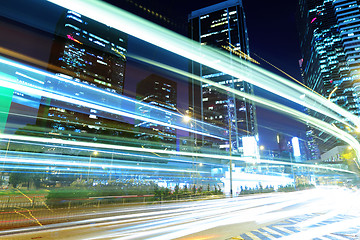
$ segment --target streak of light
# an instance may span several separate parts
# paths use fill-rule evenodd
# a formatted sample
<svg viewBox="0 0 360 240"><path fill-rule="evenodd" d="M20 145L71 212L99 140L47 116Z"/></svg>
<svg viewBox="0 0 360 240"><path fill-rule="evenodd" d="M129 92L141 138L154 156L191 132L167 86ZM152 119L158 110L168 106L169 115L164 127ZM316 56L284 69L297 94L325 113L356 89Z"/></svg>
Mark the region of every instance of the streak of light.
<svg viewBox="0 0 360 240"><path fill-rule="evenodd" d="M306 95L310 99L322 104L321 108L316 110L346 124L342 119L338 118L334 111L341 114L351 120L357 125L359 120L350 113L340 108L334 104L327 108L328 103L323 104L322 99L317 97L312 93L280 77L248 63L240 60L235 60L239 65L234 64L229 67L226 58L220 57L222 55L203 47L199 50L201 54L198 54L194 49L199 46L190 41L190 42L183 39L178 35L172 34L168 31L162 30L155 25L144 21L142 25L137 23L142 22L137 18L121 10L114 8L99 1L90 1L86 2L81 0L75 1L62 1L52 0L50 1L66 7L67 3L69 8L81 13L86 11L85 15L92 17L101 22L119 29L120 31L124 31L130 34L141 38L146 41L157 45L160 39L165 40L159 46L170 51L214 68L218 70L243 79L248 82L263 88L297 103L307 106L313 109L315 107L310 105L303 99L298 99L294 97L294 92L302 93L300 96ZM258 78L262 81L254 81L259 79L252 74L252 79L244 75L239 71L243 66L250 67L257 73L261 73L261 76L268 76L271 81L264 81L264 79ZM346 137L342 139L350 144L354 145L356 142L350 143L353 139ZM288 87L279 92L277 88L280 84ZM357 153L359 157L359 146L355 146ZM184 40L179 43L176 39ZM129 24L122 24L125 22L129 22ZM121 21L114 21L120 18ZM121 27L117 24L121 23ZM291 90L288 94L287 90ZM138 33L141 32L141 37ZM325 110L333 112L326 112Z"/></svg>
<svg viewBox="0 0 360 240"><path fill-rule="evenodd" d="M171 124L158 120L146 118L135 114L101 105L97 102L86 99L79 98L75 99L75 96L65 96L49 89L31 87L13 81L13 80L3 75L0 81L0 86L2 87L14 89L21 89L22 92L32 95L44 96L61 101L96 109L102 111L120 115L131 118L149 122L182 130L195 133L206 136L220 139L224 139L224 138L200 131L195 130L187 127ZM51 73L33 68L4 58L0 58L0 63L1 63L43 76L47 77L76 86L77 87L85 88L91 91L97 92L106 96L110 96L117 99L130 102L148 107L149 108L176 116L180 119L182 119L182 115L169 111L165 109L148 104L120 95L111 93L107 91L81 83L64 78ZM206 130L213 129L219 131L224 130L219 127L214 126L207 123L200 123L210 127ZM26 76L23 73L22 76Z"/></svg>
<svg viewBox="0 0 360 240"><path fill-rule="evenodd" d="M146 157L147 159L158 160L167 160L175 162L184 163L194 163L194 161L189 159L190 160L188 160L184 158L179 159L164 157L165 156L159 157L151 156L149 155L147 156L139 154L129 153L120 152L114 151L107 151L103 149L99 149L101 150L96 150L101 153L113 154L121 156L136 157ZM68 149L72 150L75 149L80 151L89 152L94 151L94 149L75 147L59 145L55 145L57 146L41 143L37 143L31 142L32 145L37 145L52 148L54 147L64 149ZM88 160L88 157L72 156L68 156L68 157L76 159L80 159L82 158ZM128 161L124 160L115 159L114 161L118 162L120 161L126 163L133 163L133 161L129 160ZM46 156L52 157L54 158L59 157L59 155L46 153ZM42 153L34 153L29 152L25 153L28 155L32 155L37 156ZM204 164L209 165L220 166L221 164L204 163ZM26 142L22 142L14 141L14 143L29 144L31 143ZM0 141L5 141L1 138L0 136ZM9 151L5 151L6 155ZM5 150L0 150L1 153ZM60 156L64 157L64 155Z"/></svg>
<svg viewBox="0 0 360 240"><path fill-rule="evenodd" d="M359 167L360 146L359 142L352 136L348 133L338 128L334 125L331 125L323 121L313 117L291 108L273 101L268 100L263 98L239 91L235 89L222 85L189 73L167 65L154 61L145 58L133 56L136 59L173 72L182 75L193 78L195 80L213 85L220 89L233 93L238 96L246 98L266 107L277 111L290 116L300 121L313 126L336 137L341 139L349 144L354 148L356 152L358 157L357 164Z"/></svg>
<svg viewBox="0 0 360 240"><path fill-rule="evenodd" d="M227 159L229 160L254 163L254 160L246 157L240 157L224 155L209 154L189 152L182 152L172 151L157 149L152 149L115 145L97 143L87 142L74 141L52 138L51 139L47 138L36 137L16 135L6 134L0 134L0 138L4 139L21 140L31 142L38 142L60 144L73 146L90 147L102 149L112 149L137 152L145 152L150 153L154 152L160 154L164 154L184 156L190 156L217 159ZM261 159L257 159L255 163L266 163L280 165L289 165L301 167L306 167L318 169L323 169L340 172L343 172L355 174L357 173L351 171L323 166L307 164L295 163L279 161ZM21 162L20 158L18 161Z"/></svg>
<svg viewBox="0 0 360 240"><path fill-rule="evenodd" d="M213 200L198 202L185 203L129 209L123 210L109 211L102 214L117 213L116 216L106 217L101 217L101 213L93 213L100 216L92 219L66 223L44 226L40 229L47 231L51 231L56 227L60 231L64 230L66 231L80 229L96 228L96 234L86 236L86 239L149 239L155 240L166 239L175 239L206 230L227 225L254 221L261 219L265 216L275 216L268 221L277 221L288 217L293 213L292 217L300 216L304 215L304 212L322 214L333 210L333 202L342 203L337 200L333 200L332 196L337 195L355 200L359 199L356 194L350 193L345 196L342 195L343 191L334 189L316 189L284 194L272 194L264 196L249 196L240 198ZM322 235L340 230L344 230L352 226L357 226L360 220L358 216L354 215L355 218L348 220L339 219L339 222L323 227L315 227L308 230L304 229L304 233L296 233L283 239L311 239L315 236L322 236ZM21 230L13 229L6 231L2 231L3 234L18 232ZM33 231L37 228L29 228L21 231ZM286 212L284 216L279 215L282 212ZM294 209L295 211L288 211L285 209ZM322 234L316 233L319 229ZM301 206L305 206L304 210ZM155 211L147 211L151 209Z"/></svg>
<svg viewBox="0 0 360 240"><path fill-rule="evenodd" d="M211 229L211 228L233 224L254 221L263 214L273 212L294 205L303 201L303 199L295 198L295 195L288 198L282 198L282 197L270 200L258 201L251 207L247 205L245 209L241 204L235 206L227 205L226 210L217 208L211 213L212 217L210 218L202 218L207 213L195 214L196 220L196 225L192 216L188 221L181 223L181 222L176 225L172 224L153 224L153 226L145 230L143 226L141 227L144 231L127 236L125 232L111 234L105 237L119 240L144 238L153 240L170 239L174 239L199 232ZM309 195L303 196L306 200L311 200L315 199L314 195ZM152 235L160 235L155 237L150 238L145 236L150 236ZM263 201L263 205L259 203Z"/></svg>
<svg viewBox="0 0 360 240"><path fill-rule="evenodd" d="M101 163L102 164L94 163L87 163L75 162L65 161L55 160L51 160L51 164L61 165L62 166L83 167L87 167L91 166L92 168L96 167L101 168L125 169L138 170L161 171L170 172L185 172L189 173L194 172L205 173L207 172L201 171L194 171L182 169L161 168L157 167L134 166L126 166L105 164ZM30 159L22 158L3 158L2 161L8 163L32 164L45 164L49 165L49 161L43 160Z"/></svg>
<svg viewBox="0 0 360 240"><path fill-rule="evenodd" d="M332 95L338 88L338 86L336 86L331 92L328 97L328 100L330 100Z"/></svg>
<svg viewBox="0 0 360 240"><path fill-rule="evenodd" d="M324 97L318 93L301 82L299 81L295 78L281 69L269 62L264 59L258 55L254 53L254 55L255 55L263 61L276 69L282 73L286 76L293 80L302 86L308 89L314 93L317 94L321 97ZM301 95L304 96L305 98L305 95Z"/></svg>
<svg viewBox="0 0 360 240"><path fill-rule="evenodd" d="M207 236L191 237L187 238L183 238L183 240L203 240L214 239L220 237L220 235L207 235Z"/></svg>
<svg viewBox="0 0 360 240"><path fill-rule="evenodd" d="M316 108L320 112L337 120L346 124L345 120L338 117L338 114L342 115L356 126L360 126L360 119L349 112L319 96L311 91L272 73L260 68L255 65L240 59L231 59L234 63L229 66L229 59L227 55L221 54L197 43L148 21L142 19L125 11L104 2L95 0L47 0L65 8L70 9L119 30L169 51L194 61L205 65L238 78L276 94L297 103L308 107L314 109L314 102L322 105ZM243 71L244 67L252 69L251 77L246 76L247 71ZM310 101L306 101L300 98L304 93ZM360 157L360 148L357 152Z"/></svg>

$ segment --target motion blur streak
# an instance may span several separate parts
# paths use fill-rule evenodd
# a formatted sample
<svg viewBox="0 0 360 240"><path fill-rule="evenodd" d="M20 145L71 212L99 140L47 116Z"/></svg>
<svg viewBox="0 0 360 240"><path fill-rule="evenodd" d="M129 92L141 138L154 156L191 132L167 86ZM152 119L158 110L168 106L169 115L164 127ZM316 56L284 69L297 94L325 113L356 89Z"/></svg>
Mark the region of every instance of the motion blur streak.
<svg viewBox="0 0 360 240"><path fill-rule="evenodd" d="M341 172L356 174L356 173L351 171L340 169L308 164L293 163L280 161L260 159L255 160L244 157L240 157L224 155L208 154L197 153L191 152L184 152L170 151L157 149L143 148L114 145L97 143L85 142L78 142L67 140L52 138L53 139L47 138L35 137L25 136L6 134L0 134L0 138L4 139L21 140L29 142L34 142L51 143L63 145L75 146L90 147L104 149L122 150L127 151L142 152L164 154L184 156L189 156L218 159L231 159L234 161L240 161L252 163L256 162L257 163L266 163L282 165L290 165L302 167L306 167L318 169L324 169Z"/></svg>
<svg viewBox="0 0 360 240"><path fill-rule="evenodd" d="M112 113L139 120L146 121L165 126L167 126L194 133L215 138L224 139L218 135L225 130L207 123L200 123L205 126L207 132L197 131L186 126L183 122L183 116L174 112L148 104L120 95L113 94L95 87L90 86L58 76L54 74L36 69L4 58L0 57L0 63L4 65L0 67L6 69L9 67L13 67L27 71L27 72L36 74L40 76L45 76L60 82L65 82L74 87L71 89L86 89L90 95L101 94L102 96L106 96L109 102L116 102L121 101L121 104L114 106L109 104L104 106L99 103L87 98L86 99L74 96L73 94L64 92L57 92L49 88L45 89L44 87L29 86L26 82L16 82L13 78L17 78L8 74L4 74L0 75L0 86L6 88L17 89L24 93L56 99L61 101L80 105L86 107L92 108L106 112ZM166 114L170 114L176 118L176 124L170 124L159 119L146 118L133 111L124 108L130 103L145 106L148 108L152 108L156 111L164 112ZM16 74L40 83L42 82L30 77L16 71ZM118 107L122 105L122 109Z"/></svg>
<svg viewBox="0 0 360 240"><path fill-rule="evenodd" d="M69 239L69 232L78 239L96 240L101 239L149 239L156 240L165 239L169 240L181 238L192 239L192 234L197 234L195 240L203 237L212 235L217 236L217 228L226 228L226 225L232 225L231 230L236 236L242 233L237 227L244 223L251 223L252 229L257 229L255 222L260 222L267 224L285 219L305 215L312 215L311 221L322 215L322 220L329 220L334 209L343 208L342 204L358 201L359 194L347 189L335 188L318 188L316 189L282 194L275 193L259 196L248 196L244 197L192 202L174 203L124 209L119 209L107 212L115 215L110 217L101 217L100 213L94 213L94 218L89 220L76 221L39 227L35 227L17 230L2 231L2 234L11 234L18 232L36 231L30 236L48 236L56 228L56 236L65 239ZM308 228L302 228L303 232L295 233L283 239L310 239L359 225L360 208L358 204L352 211L348 218L342 218L326 226L312 226ZM23 235L22 234L7 235L9 240L18 239ZM221 235L217 239L229 239ZM200 232L208 230L205 235Z"/></svg>
<svg viewBox="0 0 360 240"><path fill-rule="evenodd" d="M140 57L132 56L136 59L147 63L167 70L188 77L193 78L194 80L212 85L222 90L233 93L239 98L246 98L258 104L268 108L290 116L304 123L309 124L334 136L341 139L351 145L356 152L358 157L358 159L360 155L360 145L358 141L352 136L348 133L334 126L323 121L313 117L291 108L273 101L249 94L240 91L217 83L194 75L186 72L164 64ZM313 110L324 113L318 107ZM359 163L359 158L357 162L355 162L358 168L360 169Z"/></svg>
<svg viewBox="0 0 360 240"><path fill-rule="evenodd" d="M143 166L139 167L135 166L123 166L115 164L109 165L111 164L107 164L85 163L76 162L64 161L60 161L52 159L51 160L51 164L53 164L57 166L76 166L74 167L83 166L87 166L103 168L129 169L147 170L156 171L180 172L196 172L205 173L202 171L192 171L180 169L161 168L151 167L151 168ZM2 159L3 162L10 163L33 164L37 164L48 165L50 159L49 158L47 162L46 160L48 159L39 160L29 159L23 158L13 159L5 158L7 159ZM12 166L10 165L6 168L11 168ZM29 167L27 166L23 169L28 169Z"/></svg>
<svg viewBox="0 0 360 240"><path fill-rule="evenodd" d="M338 120L338 113L350 121L355 127L360 126L360 119L346 110L308 90L277 75L269 72L255 65L237 58L229 59L228 55L218 52L194 42L187 38L163 28L104 2L96 0L47 0L58 5L80 13L104 24L108 25L126 33L174 53L243 80L283 97L302 105L304 104L312 109L315 107L314 102L320 105L323 113ZM307 104L300 97L305 94L310 100ZM246 75L250 67L253 71L251 73L251 78ZM238 64L229 64L232 62Z"/></svg>
<svg viewBox="0 0 360 240"><path fill-rule="evenodd" d="M219 211L198 212L193 215L187 216L165 218L165 220L161 220L145 224L141 223L131 227L119 228L114 231L110 234L92 238L89 239L116 239L120 240L131 239L150 239L154 240L167 239L175 239L192 234L213 228L231 224L249 222L267 218L268 222L280 220L291 216L302 215L304 211L308 214L312 213L331 212L334 206L336 209L341 203L331 198L332 196L343 193L343 190L332 189L328 189L323 191L312 190L300 193L273 196L265 199L252 199L252 204L244 204L244 199L226 200L220 200L224 204L218 207L222 209ZM335 230L342 230L355 225L357 218L353 221L343 221L343 224L338 224L335 229L327 229L328 233ZM345 197L354 200L358 197L349 192ZM213 204L209 202L208 209L215 209ZM305 205L300 209L295 206L301 203ZM302 237L288 239L308 239ZM293 209L287 211L287 207ZM283 215L284 211L287 214Z"/></svg>

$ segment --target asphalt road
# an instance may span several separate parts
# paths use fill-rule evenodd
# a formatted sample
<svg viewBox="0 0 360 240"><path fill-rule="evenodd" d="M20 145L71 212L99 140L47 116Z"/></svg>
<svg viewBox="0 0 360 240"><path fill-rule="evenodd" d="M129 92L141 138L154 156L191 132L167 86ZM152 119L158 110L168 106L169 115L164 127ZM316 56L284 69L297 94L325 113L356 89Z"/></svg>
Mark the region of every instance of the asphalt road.
<svg viewBox="0 0 360 240"><path fill-rule="evenodd" d="M108 217L103 217L86 220L28 228L0 231L0 239L18 240L31 239L115 239L160 239L164 240L175 239L187 240L228 239L360 239L357 235L360 230L360 207L359 203L360 193L348 189L328 188L322 188L290 193L276 193L233 198L146 206L140 206L118 209L116 215Z"/></svg>

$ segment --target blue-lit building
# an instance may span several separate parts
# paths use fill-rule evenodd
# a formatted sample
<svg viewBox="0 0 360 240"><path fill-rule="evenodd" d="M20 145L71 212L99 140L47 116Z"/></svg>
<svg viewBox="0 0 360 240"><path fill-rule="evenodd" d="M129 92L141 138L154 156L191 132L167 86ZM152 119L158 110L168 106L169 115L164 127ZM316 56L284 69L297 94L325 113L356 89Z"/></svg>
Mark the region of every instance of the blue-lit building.
<svg viewBox="0 0 360 240"><path fill-rule="evenodd" d="M359 86L360 72L359 68L360 60L360 2L356 0L334 0L333 3L343 45L344 48L345 58L350 75L349 81L351 86L354 100L348 107L349 111L357 115L360 115L360 92Z"/></svg>
<svg viewBox="0 0 360 240"><path fill-rule="evenodd" d="M127 45L127 35L122 32L83 16L73 11L67 10L63 15L58 22L56 29L50 56L48 70L55 73L60 76L72 81L98 88L113 94L122 94L124 85ZM107 132L108 128L112 128L112 132L116 135L116 128L122 120L120 116L99 111L99 110L87 108L80 105L43 97L41 103L39 110L37 125L45 127L50 134L73 136L75 132L79 134L88 133L103 133ZM81 88L76 89L72 85L62 81L46 80L44 86L47 88L57 91L69 93L70 95L77 96L102 104L106 104L107 98L96 99Z"/></svg>
<svg viewBox="0 0 360 240"><path fill-rule="evenodd" d="M204 45L209 46L223 51L229 55L229 65L232 58L247 57L249 54L249 44L244 12L243 6L241 0L230 0L224 2L200 9L192 12L189 16L190 38ZM208 84L196 85L198 84L192 81L190 93L190 105L193 111L194 117L203 121L228 129L230 122L232 145L234 151L242 152L242 143L241 138L244 136L257 136L257 125L255 105L251 101L236 98L233 94L220 91L214 87ZM201 77L235 89L247 93L253 94L253 89L252 85L240 79L235 78L227 74L197 63L191 62L191 73ZM224 142L218 142L218 147L226 145Z"/></svg>
<svg viewBox="0 0 360 240"><path fill-rule="evenodd" d="M138 83L136 89L136 99L140 101L148 104L149 105L138 104L136 111L140 112L142 116L151 119L159 120L168 124L174 124L173 113L177 112L177 83L168 79L155 74L150 75ZM136 138L142 140L143 145L150 145L153 147L159 147L163 149L176 149L176 130L175 128L158 124L152 122L136 120L135 128L139 130L135 137ZM168 111L158 111L159 108L167 110Z"/></svg>
<svg viewBox="0 0 360 240"><path fill-rule="evenodd" d="M359 52L355 49L359 43L360 32L358 30L359 26L359 7L356 0L299 0L298 24L302 55L301 68L305 85L336 104L356 115L359 115L359 110L356 77L357 79L357 70L356 65L360 59ZM309 140L309 147L312 151L313 159L318 158L317 145L322 153L340 144L339 140L321 131L309 128L307 133ZM313 111L308 109L308 113L323 120L336 125L338 127L349 132L353 131L342 124Z"/></svg>

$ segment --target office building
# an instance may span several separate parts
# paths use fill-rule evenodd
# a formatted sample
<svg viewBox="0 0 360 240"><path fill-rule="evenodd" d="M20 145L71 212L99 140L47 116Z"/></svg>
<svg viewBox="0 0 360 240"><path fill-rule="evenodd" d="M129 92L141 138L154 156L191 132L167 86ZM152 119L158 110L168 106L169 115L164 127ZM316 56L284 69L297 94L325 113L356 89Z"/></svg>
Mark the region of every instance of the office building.
<svg viewBox="0 0 360 240"><path fill-rule="evenodd" d="M155 74L151 74L137 84L136 91L136 99L144 103L149 103L146 105L138 103L136 111L140 112L143 117L150 119L159 120L168 124L173 124L174 119L173 115L177 110L177 86L176 82L170 80ZM135 137L142 140L145 146L150 144L153 147L159 147L163 149L176 149L176 130L175 128L158 124L152 122L136 120L135 127L140 129ZM166 111L158 111L159 107Z"/></svg>
<svg viewBox="0 0 360 240"><path fill-rule="evenodd" d="M304 82L307 86L329 100L356 115L359 115L359 110L356 78L358 76L356 66L357 62L360 61L360 57L356 49L357 45L360 43L358 39L360 32L356 30L359 26L359 10L356 0L301 0L299 3L298 20L298 24L302 55L301 66ZM319 147L321 153L343 143L334 137L316 129L309 129L308 134L308 138L312 140L313 154L318 155L314 141ZM354 132L346 126L320 114L308 109L308 113L329 123L335 124L338 128L350 132Z"/></svg>
<svg viewBox="0 0 360 240"><path fill-rule="evenodd" d="M56 29L51 52L48 69L60 76L72 82L76 82L106 91L113 94L122 94L123 92L127 46L127 35L110 27L83 16L70 10L65 12L58 22ZM112 128L115 135L117 123L122 121L121 117L116 115L84 107L80 105L42 97L39 111L37 125L45 127L50 134L61 135L74 135L70 133L97 133L106 132L106 128ZM63 81L56 81L48 79L44 84L44 87L74 96L79 96L89 102L93 101L105 105L108 100L104 97L94 99L94 96L84 90L84 88L77 88L73 85Z"/></svg>
<svg viewBox="0 0 360 240"><path fill-rule="evenodd" d="M249 54L249 43L246 26L243 6L241 0L231 0L200 9L192 12L189 16L190 38L202 44L219 49L229 54L229 65L232 58L246 58ZM257 136L257 126L255 105L249 100L236 98L234 94L222 92L208 84L198 85L192 81L190 88L190 105L193 110L194 117L203 121L228 129L232 132L231 136L232 150L242 152L242 137L247 136ZM248 93L253 94L253 89L252 85L248 83L224 73L200 64L191 62L191 73L206 79L237 90ZM224 142L218 142L218 147L224 146Z"/></svg>
<svg viewBox="0 0 360 240"><path fill-rule="evenodd" d="M349 102L347 109L351 112L356 115L360 114L360 110L359 85L358 81L360 78L360 69L359 71L360 56L360 2L356 0L334 0L333 3L341 37L343 45L346 63L345 67L349 70L350 74L349 80L343 80L350 83L348 83L350 89L352 89L353 101Z"/></svg>

